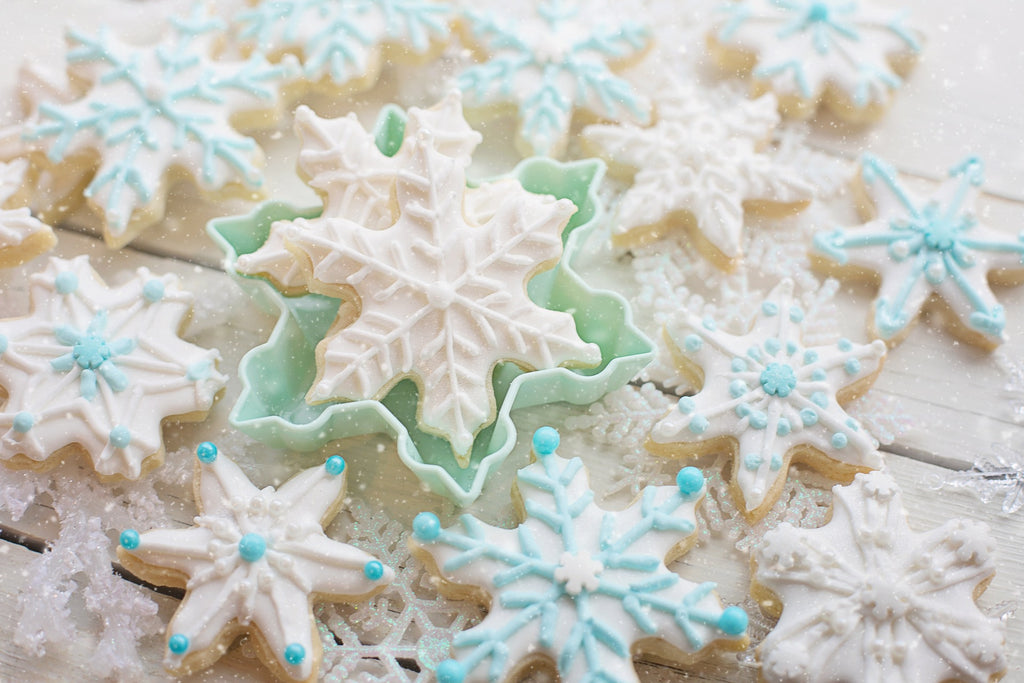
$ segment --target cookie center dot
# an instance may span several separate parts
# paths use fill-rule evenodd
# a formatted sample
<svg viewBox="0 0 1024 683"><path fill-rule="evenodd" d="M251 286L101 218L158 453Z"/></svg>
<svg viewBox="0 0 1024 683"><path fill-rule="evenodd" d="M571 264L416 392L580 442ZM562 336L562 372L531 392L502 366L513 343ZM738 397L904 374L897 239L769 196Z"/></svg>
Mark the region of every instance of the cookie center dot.
<svg viewBox="0 0 1024 683"><path fill-rule="evenodd" d="M75 344L72 351L73 357L81 368L94 370L98 368L112 356L111 349L104 338L94 335L86 335Z"/></svg>
<svg viewBox="0 0 1024 683"><path fill-rule="evenodd" d="M760 381L762 387L767 394L784 398L788 396L796 386L797 380L794 371L789 365L778 363L771 363L761 372Z"/></svg>
<svg viewBox="0 0 1024 683"><path fill-rule="evenodd" d="M591 591L596 590L599 585L600 575L604 568L603 564L599 560L594 560L586 550L573 553L565 552L561 557L559 566L555 571L554 576L557 581L564 583L566 592L572 595L576 595L585 590Z"/></svg>
<svg viewBox="0 0 1024 683"><path fill-rule="evenodd" d="M813 22L825 22L829 20L830 11L828 5L823 2L813 2L810 6L808 12L808 21Z"/></svg>
<svg viewBox="0 0 1024 683"><path fill-rule="evenodd" d="M902 619L911 608L909 592L902 586L898 584L879 581L868 581L862 594L862 608L875 619L879 621Z"/></svg>
<svg viewBox="0 0 1024 683"><path fill-rule="evenodd" d="M929 249L937 251L948 251L954 246L959 229L955 223L941 216L932 216L924 233L924 240Z"/></svg>
<svg viewBox="0 0 1024 683"><path fill-rule="evenodd" d="M428 300L432 307L443 310L448 308L452 303L456 296L456 290L449 284L445 282L436 282L427 287L426 292Z"/></svg>
<svg viewBox="0 0 1024 683"><path fill-rule="evenodd" d="M264 556L266 549L266 541L263 536L257 533L246 533L240 540L238 546L239 553L242 559L250 563L255 562Z"/></svg>

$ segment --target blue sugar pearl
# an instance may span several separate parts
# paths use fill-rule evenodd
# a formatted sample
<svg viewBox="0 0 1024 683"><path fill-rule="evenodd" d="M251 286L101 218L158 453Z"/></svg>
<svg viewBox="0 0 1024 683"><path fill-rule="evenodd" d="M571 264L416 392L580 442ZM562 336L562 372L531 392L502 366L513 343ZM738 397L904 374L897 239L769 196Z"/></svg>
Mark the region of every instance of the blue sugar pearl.
<svg viewBox="0 0 1024 683"><path fill-rule="evenodd" d="M549 455L555 452L560 442L560 438L557 430L548 426L537 429L533 436L532 445L535 453L542 456Z"/></svg>
<svg viewBox="0 0 1024 683"><path fill-rule="evenodd" d="M709 427L709 422L705 416L701 415L695 415L691 420L687 428L694 434L703 434Z"/></svg>
<svg viewBox="0 0 1024 683"><path fill-rule="evenodd" d="M685 414L693 413L696 408L696 402L691 396L683 396L677 402L677 408L680 413Z"/></svg>
<svg viewBox="0 0 1024 683"><path fill-rule="evenodd" d="M199 460L204 463L212 463L216 458L218 454L218 449L212 442L202 442L197 448L196 453Z"/></svg>
<svg viewBox="0 0 1024 683"><path fill-rule="evenodd" d="M122 425L120 425L113 428L109 435L110 442L115 448L124 449L131 443L131 434L130 430Z"/></svg>
<svg viewBox="0 0 1024 683"><path fill-rule="evenodd" d="M860 372L862 367L860 361L855 358L851 358L846 361L844 367L846 372L852 375L856 374Z"/></svg>
<svg viewBox="0 0 1024 683"><path fill-rule="evenodd" d="M340 475L345 470L346 464L344 459L338 455L333 455L328 458L325 463L325 468L328 474L335 476Z"/></svg>
<svg viewBox="0 0 1024 683"><path fill-rule="evenodd" d="M130 529L125 529L120 535L119 540L120 546L127 550L133 550L137 549L140 543L140 537L137 531Z"/></svg>
<svg viewBox="0 0 1024 683"><path fill-rule="evenodd" d="M15 432L22 433L26 433L34 426L35 422L34 418L30 412L23 411L16 414L13 420L12 426Z"/></svg>
<svg viewBox="0 0 1024 683"><path fill-rule="evenodd" d="M284 657L287 663L293 665L299 665L305 660L306 652L305 647L298 643L291 643L285 648Z"/></svg>
<svg viewBox="0 0 1024 683"><path fill-rule="evenodd" d="M185 653L189 648L190 642L187 636L180 634L174 634L168 641L168 648L173 654L180 655Z"/></svg>
<svg viewBox="0 0 1024 683"><path fill-rule="evenodd" d="M439 536L441 529L439 518L435 514L428 512L421 512L414 518L413 525L413 533L415 538L420 541L429 542L434 540Z"/></svg>
<svg viewBox="0 0 1024 683"><path fill-rule="evenodd" d="M61 294L68 294L74 292L78 287L79 282L76 274L69 272L62 272L55 277L55 284L57 291Z"/></svg>
<svg viewBox="0 0 1024 683"><path fill-rule="evenodd" d="M846 447L848 443L848 439L846 435L842 433L838 432L832 435L831 440L832 446L838 449L841 449Z"/></svg>
<svg viewBox="0 0 1024 683"><path fill-rule="evenodd" d="M730 606L725 608L719 617L717 625L720 630L727 635L736 636L741 635L747 628L749 619L747 614L742 608L735 606Z"/></svg>
<svg viewBox="0 0 1024 683"><path fill-rule="evenodd" d="M817 412L813 409L809 408L805 408L800 411L801 420L805 426L811 426L817 423L819 418Z"/></svg>
<svg viewBox="0 0 1024 683"><path fill-rule="evenodd" d="M682 469L678 472L676 479L677 486L683 495L690 496L700 492L704 486L705 480L701 470L695 467L690 466Z"/></svg>
<svg viewBox="0 0 1024 683"><path fill-rule="evenodd" d="M436 676L438 683L463 683L466 673L462 664L452 659L448 659L440 663L436 670Z"/></svg>
<svg viewBox="0 0 1024 683"><path fill-rule="evenodd" d="M382 563L376 560L371 560L364 565L363 571L366 578L375 581L380 580L384 574L384 567Z"/></svg>
<svg viewBox="0 0 1024 683"><path fill-rule="evenodd" d="M250 563L255 562L262 558L266 551L266 541L263 536L257 533L247 533L239 540L238 549L239 554L243 560Z"/></svg>
<svg viewBox="0 0 1024 683"><path fill-rule="evenodd" d="M771 317L777 315L779 310L778 305L773 302L765 301L762 305L762 311L766 316Z"/></svg>
<svg viewBox="0 0 1024 683"><path fill-rule="evenodd" d="M699 336L695 334L690 334L684 338L684 344L686 351L693 353L698 351L702 348L703 342Z"/></svg>
<svg viewBox="0 0 1024 683"><path fill-rule="evenodd" d="M143 289L143 295L148 302L155 303L159 301L164 297L165 291L165 285L160 279L151 279L144 284Z"/></svg>

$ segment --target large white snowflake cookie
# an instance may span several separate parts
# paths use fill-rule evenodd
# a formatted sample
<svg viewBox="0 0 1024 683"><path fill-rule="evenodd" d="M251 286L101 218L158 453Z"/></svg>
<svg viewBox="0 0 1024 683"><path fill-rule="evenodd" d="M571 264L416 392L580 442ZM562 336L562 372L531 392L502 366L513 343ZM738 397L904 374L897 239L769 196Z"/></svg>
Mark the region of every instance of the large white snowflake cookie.
<svg viewBox="0 0 1024 683"><path fill-rule="evenodd" d="M630 124L589 126L582 131L583 140L609 162L612 172L633 176L633 182L619 203L613 238L620 245L650 242L675 225L688 229L700 249L714 264L730 268L741 258L745 209L758 213L781 214L803 210L811 200L812 188L796 169L778 163L761 149L779 123L775 97L769 94L752 101L743 100L725 108L693 88L677 86L657 100L657 123L647 129Z"/></svg>
<svg viewBox="0 0 1024 683"><path fill-rule="evenodd" d="M118 556L130 571L157 584L183 586L187 593L167 628L166 668L180 676L204 668L216 661L241 632L251 635L261 659L281 680L315 681L322 655L321 638L312 614L312 601L318 597L335 601L357 601L383 590L394 578L393 570L362 550L329 538L322 529L338 514L345 493L346 463L339 455L329 457L323 465L302 471L277 488L256 488L233 461L219 453L215 445L206 441L197 448L195 495L199 513L192 528L152 530L142 533L130 529L121 532Z"/></svg>
<svg viewBox="0 0 1024 683"><path fill-rule="evenodd" d="M180 178L193 178L203 193L212 196L239 194L249 198L262 184L263 154L253 139L239 134L233 126L261 125L276 118L281 102L279 87L296 68L293 61L274 66L258 55L244 61L212 60L209 51L222 34L223 22L209 16L198 2L188 16L171 18L169 34L157 45L131 46L103 28L94 37L75 31L69 32L68 69L75 83L84 83L87 90L71 102L39 101L34 118L27 124L26 139L42 154L52 170L76 177L88 172L93 177L83 191L93 209L101 216L108 245L121 246L162 217L168 186Z"/></svg>
<svg viewBox="0 0 1024 683"><path fill-rule="evenodd" d="M633 652L650 652L676 662L690 661L714 646L741 650L746 644L747 613L737 607L722 607L713 582L692 583L666 568L666 563L682 555L696 538L695 509L706 493L702 472L691 466L680 471L675 486L646 487L635 502L620 512L603 511L594 504L581 460L557 457L558 433L547 426L534 433L533 446L537 461L519 471L513 496L520 510L521 524L513 529L493 527L468 514L461 517L459 527L442 529L438 516L423 512L414 519L412 548L439 578L442 591L457 597L469 597L491 605L483 622L456 636L454 647L457 658L441 664L436 672L441 683L516 681L516 673L542 662L555 666L563 682L603 681L629 683L638 681L632 660Z"/></svg>
<svg viewBox="0 0 1024 683"><path fill-rule="evenodd" d="M565 151L575 110L583 110L601 119L646 124L650 117L650 102L615 72L641 58L652 43L649 29L630 20L611 24L608 13L592 11L576 0L541 0L537 3L504 4L500 10L466 10L463 29L464 39L479 54L479 62L461 71L456 81L465 99L467 109L503 111L513 109L518 117L517 145L522 155L559 156Z"/></svg>
<svg viewBox="0 0 1024 683"><path fill-rule="evenodd" d="M793 283L786 279L766 297L746 334L734 335L723 330L710 318L702 319L688 312L666 326L665 336L682 372L699 390L695 396L684 396L652 430L646 446L657 454L697 456L721 451L733 454L733 492L741 508L749 519L759 519L770 509L782 491L791 462L803 462L835 478L849 478L856 473L882 466L875 439L841 407L866 391L880 370L885 354L885 343L854 344L845 338L832 345L807 347L802 344L804 312L793 300Z"/></svg>
<svg viewBox="0 0 1024 683"><path fill-rule="evenodd" d="M988 350L1005 341L1006 310L996 299L989 283L1017 284L1024 280L1024 232L1008 233L979 222L975 207L983 177L982 161L972 156L950 170L948 179L932 196L922 199L900 180L894 167L871 155L865 155L855 189L862 197L860 209L870 221L864 225L821 232L814 236L813 251L821 266L838 266L839 274L882 281L867 324L870 332L893 346L906 337L923 310L936 308L947 313L945 324L958 337Z"/></svg>
<svg viewBox="0 0 1024 683"><path fill-rule="evenodd" d="M22 192L28 178L29 164L27 160L21 159L5 163L0 162L0 268L13 266L26 262L55 246L56 238L51 228L46 224L32 216L30 209L25 207L19 196Z"/></svg>
<svg viewBox="0 0 1024 683"><path fill-rule="evenodd" d="M752 74L755 93L774 91L785 114L801 118L810 117L822 102L841 117L856 123L877 120L890 104L894 91L902 85L900 76L906 74L917 59L924 41L923 33L908 24L905 10L887 7L869 0L736 0L726 2L721 9L723 16L709 36L709 44L715 57L725 68Z"/></svg>
<svg viewBox="0 0 1024 683"><path fill-rule="evenodd" d="M800 529L786 523L767 533L755 556L754 593L768 613L782 616L758 649L762 675L766 683L821 683L837 681L875 683L937 683L951 681L990 683L1005 671L1003 622L983 614L974 601L995 574L994 543L983 523L960 519L924 533L914 533L908 527L899 490L888 475L876 472L858 475L851 486L835 486L832 519L819 529Z"/></svg>
<svg viewBox="0 0 1024 683"><path fill-rule="evenodd" d="M193 295L180 289L176 275L157 276L140 267L133 278L118 287L107 288L83 255L70 260L51 258L45 270L30 276L31 313L26 317L0 320L0 385L7 396L0 414L0 460L9 465L39 469L54 466L65 453L83 452L101 477L137 478L163 460L162 421L167 418L203 419L227 380L216 369L220 353L186 342L178 336L191 310Z"/></svg>

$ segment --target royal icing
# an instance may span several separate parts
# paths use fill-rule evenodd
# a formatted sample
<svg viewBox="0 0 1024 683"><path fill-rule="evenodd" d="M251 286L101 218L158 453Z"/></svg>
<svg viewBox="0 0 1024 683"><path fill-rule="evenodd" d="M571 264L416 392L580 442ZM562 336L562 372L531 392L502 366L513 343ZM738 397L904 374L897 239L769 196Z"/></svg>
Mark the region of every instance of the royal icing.
<svg viewBox="0 0 1024 683"><path fill-rule="evenodd" d="M769 94L752 101L743 100L732 106L720 107L691 88L677 87L658 101L658 122L648 129L632 125L592 125L583 130L583 140L597 147L610 161L636 170L633 184L622 197L614 230L616 239L625 240L638 233L644 236L676 213L687 212L695 218L695 227L727 261L741 257L745 201L754 200L785 204L805 203L811 199L812 188L795 169L775 162L772 157L759 151L779 122L775 97Z"/></svg>
<svg viewBox="0 0 1024 683"><path fill-rule="evenodd" d="M734 457L733 478L742 496L740 503L748 516L758 517L775 503L792 458L814 454L845 471L882 467L876 441L840 405L845 388L872 377L881 367L886 345L878 340L868 345L854 344L844 339L833 345L808 347L802 345L804 312L792 299L793 281L785 280L766 297L746 334L734 335L720 330L711 318L702 319L688 312L666 327L666 335L689 374L704 378L698 394L684 397L652 430L649 444L655 451L664 446L698 452L708 440L728 437Z"/></svg>
<svg viewBox="0 0 1024 683"><path fill-rule="evenodd" d="M437 516L423 512L413 520L413 548L426 555L445 584L482 590L490 600L490 611L481 623L457 635L453 644L457 659L442 663L436 671L441 682L500 681L539 654L553 660L563 681L638 681L630 650L637 642L657 637L691 657L718 640L742 647L746 640L747 615L740 607L722 607L713 582L693 583L668 570L665 566L696 533L695 509L706 494L702 472L689 466L679 472L676 486L646 487L635 502L620 512L606 512L595 506L581 460L557 457L558 433L549 427L538 430L532 439L537 462L518 471L517 478L524 519L515 530L486 525L469 514L461 516L459 528L442 529Z"/></svg>
<svg viewBox="0 0 1024 683"><path fill-rule="evenodd" d="M876 219L862 226L818 233L813 240L815 252L843 266L855 266L880 272L881 284L871 320L872 333L885 340L900 339L932 296L939 295L966 328L993 346L1005 341L1005 312L988 285L988 273L997 269L1024 271L1024 233L1012 235L979 222L974 207L983 177L982 162L972 156L950 170L950 178L934 194L924 201L903 185L892 167L874 156L865 155L862 160L861 180L874 209Z"/></svg>
<svg viewBox="0 0 1024 683"><path fill-rule="evenodd" d="M380 398L403 377L414 378L420 390L419 426L448 440L459 458L468 458L477 430L494 419L495 405L491 376L496 363L510 361L535 370L571 364L593 366L601 360L600 348L579 338L572 315L543 308L530 300L526 284L535 273L558 260L562 252L561 232L576 209L572 202L529 193L517 185L483 224L473 225L464 216L465 157L453 158L438 151L430 133L422 129L412 144L407 162L398 175L396 193L399 217L387 230L371 230L344 218L297 220L281 228L286 242L310 263L313 290L344 297L353 291L358 299L357 315L350 324L331 331L318 347L318 375L308 394L307 401Z"/></svg>
<svg viewBox="0 0 1024 683"><path fill-rule="evenodd" d="M639 57L650 47L651 39L648 29L630 21L614 25L607 22L602 12L587 12L580 4L567 0L543 0L534 7L524 9L515 16L467 9L465 17L470 42L485 54L480 62L462 71L456 80L468 107L476 108L507 104L518 109L518 138L524 155L559 156L565 149L574 111L579 107L607 120L624 120L644 124L649 121L650 103L634 91L631 84L615 74L617 65Z"/></svg>
<svg viewBox="0 0 1024 683"><path fill-rule="evenodd" d="M273 657L274 668L293 680L313 680L323 652L312 617L312 600L318 594L344 600L361 599L381 590L394 579L393 570L362 550L329 538L322 529L336 515L345 491L346 465L340 456L331 456L323 465L304 470L279 487L255 488L237 465L207 442L197 447L197 505L200 511L192 528L154 530L141 533L128 529L120 535L119 554L142 563L131 568L157 573L170 572L187 577L185 597L168 626L165 666L172 671L190 670L189 656L226 644L222 637L233 638L235 625L258 633L268 652L259 647L260 656Z"/></svg>
<svg viewBox="0 0 1024 683"><path fill-rule="evenodd" d="M837 89L848 103L860 109L877 105L886 106L902 82L889 61L895 57L911 57L920 52L923 41L922 33L906 24L906 11L876 5L868 0L739 0L724 4L722 11L725 17L717 26L714 36L721 45L755 55L757 60L752 76L779 95L797 97L803 100L817 100L829 88Z"/></svg>
<svg viewBox="0 0 1024 683"><path fill-rule="evenodd" d="M140 230L159 219L169 174L182 169L192 176L204 192L217 192L234 183L258 189L262 182L262 154L255 141L236 132L229 122L240 114L262 115L279 107L278 85L295 69L293 61L273 66L257 55L246 61L212 60L208 56L224 25L197 5L187 17L170 19L171 34L159 44L137 48L114 37L109 29L101 29L94 38L72 30L68 36L73 48L66 54L70 73L89 84L86 93L71 103L41 102L34 120L27 127L26 138L47 154L50 163L74 167L93 156L98 156L98 168L83 193L103 215L108 242L117 246L126 243Z"/></svg>
<svg viewBox="0 0 1024 683"><path fill-rule="evenodd" d="M820 529L800 529L786 523L767 533L756 553L756 583L770 590L782 605L781 619L759 647L762 677L769 683L824 683L828 681L882 681L896 683L937 683L951 680L987 683L1007 668L1003 652L1004 626L998 618L985 616L973 601L980 589L994 575L993 544L986 525L968 520L954 520L926 533L914 533L908 528L899 490L887 474L859 474L850 487L835 486L832 520Z"/></svg>
<svg viewBox="0 0 1024 683"><path fill-rule="evenodd" d="M0 320L0 384L8 396L0 416L0 459L8 461L18 455L40 464L73 443L87 454L99 475L137 479L149 465L160 463L163 449L161 423L165 418L207 412L227 379L216 370L219 352L198 347L179 338L178 333L191 310L192 296L179 288L178 279L172 275L155 276L142 267L130 281L109 289L91 268L87 255L68 260L51 258L45 270L30 277L31 312L28 317Z"/></svg>
<svg viewBox="0 0 1024 683"><path fill-rule="evenodd" d="M434 0L262 0L256 6L239 11L234 20L240 42L269 57L290 53L302 58L303 77L311 81L325 80L336 86L356 86L360 89L372 86L381 70L384 52L389 47L391 55L425 55L435 46L448 40L451 8L445 3Z"/></svg>
<svg viewBox="0 0 1024 683"><path fill-rule="evenodd" d="M0 163L0 263L21 261L36 256L39 250L32 249L33 253L24 253L30 243L38 240L43 250L50 248L55 242L53 231L49 226L33 217L29 208L25 207L15 208L3 208L10 198L21 190L24 184L29 165L26 160L15 160L8 163Z"/></svg>

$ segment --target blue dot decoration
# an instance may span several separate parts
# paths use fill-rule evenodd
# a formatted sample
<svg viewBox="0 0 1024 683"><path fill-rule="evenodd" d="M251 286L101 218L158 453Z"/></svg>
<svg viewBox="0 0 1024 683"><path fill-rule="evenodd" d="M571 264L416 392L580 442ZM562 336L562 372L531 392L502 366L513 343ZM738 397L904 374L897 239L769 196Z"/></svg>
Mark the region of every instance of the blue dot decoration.
<svg viewBox="0 0 1024 683"><path fill-rule="evenodd" d="M306 659L306 651L304 646L298 643L291 643L285 648L284 657L286 662L291 665L299 665Z"/></svg>
<svg viewBox="0 0 1024 683"><path fill-rule="evenodd" d="M333 455L328 458L325 463L325 468L328 474L334 476L338 476L345 470L346 464L345 460L340 455Z"/></svg>
<svg viewBox="0 0 1024 683"><path fill-rule="evenodd" d="M246 534L239 540L238 547L239 554L243 560L250 563L255 562L262 558L266 551L267 547L265 538L261 534L251 532Z"/></svg>
<svg viewBox="0 0 1024 683"><path fill-rule="evenodd" d="M428 542L435 540L439 536L441 529L440 520L435 514L428 512L421 512L414 518L413 525L413 531L414 537L418 540Z"/></svg>
<svg viewBox="0 0 1024 683"><path fill-rule="evenodd" d="M168 649L174 654L179 655L183 654L188 650L190 643L188 637L182 634L174 634L168 641Z"/></svg>
<svg viewBox="0 0 1024 683"><path fill-rule="evenodd" d="M736 636L740 635L746 631L749 620L748 616L742 608L735 606L729 606L724 609L718 620L717 625L720 630L727 635Z"/></svg>
<svg viewBox="0 0 1024 683"><path fill-rule="evenodd" d="M203 442L197 447L196 454L200 462L207 463L212 463L216 458L218 454L218 448L211 442Z"/></svg>
<svg viewBox="0 0 1024 683"><path fill-rule="evenodd" d="M363 571L366 578L375 581L380 580L384 575L384 567L382 563L376 560L371 560L364 565Z"/></svg>
<svg viewBox="0 0 1024 683"><path fill-rule="evenodd" d="M35 420L32 414L26 411L23 411L16 414L13 420L12 427L15 432L22 433L26 433L34 426Z"/></svg>
<svg viewBox="0 0 1024 683"><path fill-rule="evenodd" d="M116 448L123 449L130 445L132 436L131 431L126 427L122 425L118 425L112 429L109 435L110 443Z"/></svg>
<svg viewBox="0 0 1024 683"><path fill-rule="evenodd" d="M140 543L140 535L135 529L126 529L120 535L119 540L120 546L127 550L134 550L138 548Z"/></svg>
<svg viewBox="0 0 1024 683"><path fill-rule="evenodd" d="M143 295L148 302L155 303L161 300L165 294L165 286L162 280L156 279L155 278L146 282L143 286Z"/></svg>
<svg viewBox="0 0 1024 683"><path fill-rule="evenodd" d="M690 496L698 493L703 489L705 482L704 476L700 469L690 466L681 469L677 474L676 481L678 488L683 495Z"/></svg>
<svg viewBox="0 0 1024 683"><path fill-rule="evenodd" d="M464 683L466 672L462 664L452 659L448 659L440 663L436 670L436 675L438 683Z"/></svg>
<svg viewBox="0 0 1024 683"><path fill-rule="evenodd" d="M542 456L549 455L555 452L560 442L560 437L558 431L551 427L547 426L537 429L533 436L532 443L533 449L536 454Z"/></svg>
<svg viewBox="0 0 1024 683"><path fill-rule="evenodd" d="M79 282L77 275L71 272L62 272L55 277L55 287L60 294L70 294L77 290Z"/></svg>

